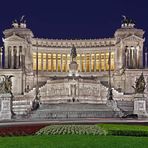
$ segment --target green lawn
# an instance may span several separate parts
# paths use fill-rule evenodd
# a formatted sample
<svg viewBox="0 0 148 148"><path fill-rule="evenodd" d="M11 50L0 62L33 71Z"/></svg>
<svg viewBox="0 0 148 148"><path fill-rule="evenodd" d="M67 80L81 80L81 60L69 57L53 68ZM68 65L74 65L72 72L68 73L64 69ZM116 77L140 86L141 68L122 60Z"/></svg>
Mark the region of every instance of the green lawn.
<svg viewBox="0 0 148 148"><path fill-rule="evenodd" d="M148 138L146 137L136 137L110 136L96 136L78 135L61 135L57 136L34 136L14 137L1 137L0 140L0 148L147 148L148 146Z"/></svg>

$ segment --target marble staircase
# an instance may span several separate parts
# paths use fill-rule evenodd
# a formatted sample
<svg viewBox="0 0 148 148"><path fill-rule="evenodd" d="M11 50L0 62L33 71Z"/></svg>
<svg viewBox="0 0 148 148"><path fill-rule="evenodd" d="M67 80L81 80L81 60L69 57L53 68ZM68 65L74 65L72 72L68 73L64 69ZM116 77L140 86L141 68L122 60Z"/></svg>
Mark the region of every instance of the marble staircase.
<svg viewBox="0 0 148 148"><path fill-rule="evenodd" d="M72 96L62 96L56 97L58 96L53 97L45 96L47 97L41 96L41 104L40 108L36 111L30 112L31 108L31 104L35 96L36 91L35 88L34 88L28 92L23 95L19 95L14 97L13 102L13 110L16 115L22 115L26 116L26 115L30 114L29 117L33 119L45 119L52 118L56 116L56 118L65 118L70 117L68 118L77 117L105 117L115 117L116 113L110 108L106 105L108 87L101 82L100 87L100 97L96 101L95 97L93 100L93 96L82 96L76 97L76 101L72 102L71 97ZM113 89L113 91L114 99L117 101L118 107L127 113L132 113L133 109L133 102L131 96L125 95L121 92L116 91L118 90ZM47 83L45 84L40 86L39 90L46 93L47 89ZM69 103L67 100L71 100Z"/></svg>
<svg viewBox="0 0 148 148"><path fill-rule="evenodd" d="M101 118L108 117L106 118L116 117L116 113L110 108L105 104L94 104L76 103L64 103L60 104L51 104L41 105L41 107L36 111L32 112L31 116L29 117L32 119L50 119L69 118Z"/></svg>

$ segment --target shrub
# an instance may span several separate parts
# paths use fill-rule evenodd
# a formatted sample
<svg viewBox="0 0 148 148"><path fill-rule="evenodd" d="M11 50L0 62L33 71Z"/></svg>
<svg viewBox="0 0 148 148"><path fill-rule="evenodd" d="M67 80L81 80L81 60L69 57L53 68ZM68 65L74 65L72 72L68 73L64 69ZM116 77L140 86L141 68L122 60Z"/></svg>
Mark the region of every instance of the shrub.
<svg viewBox="0 0 148 148"><path fill-rule="evenodd" d="M99 127L105 130L107 135L111 135L122 136L148 136L148 128L147 126L135 125L131 125L115 124L101 124L97 126L99 126Z"/></svg>

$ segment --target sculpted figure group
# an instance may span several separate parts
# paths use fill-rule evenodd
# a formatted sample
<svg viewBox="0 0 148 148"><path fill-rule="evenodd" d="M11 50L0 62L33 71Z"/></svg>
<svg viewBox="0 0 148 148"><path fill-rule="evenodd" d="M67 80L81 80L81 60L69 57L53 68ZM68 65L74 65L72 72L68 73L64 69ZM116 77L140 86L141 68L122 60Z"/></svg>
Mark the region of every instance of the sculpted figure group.
<svg viewBox="0 0 148 148"><path fill-rule="evenodd" d="M140 77L136 79L135 86L131 86L134 88L136 94L137 93L144 93L144 92L146 85L145 80L142 72L140 76Z"/></svg>
<svg viewBox="0 0 148 148"><path fill-rule="evenodd" d="M13 93L11 92L12 88L12 84L11 77L12 79L13 75L1 75L0 80L0 93Z"/></svg>

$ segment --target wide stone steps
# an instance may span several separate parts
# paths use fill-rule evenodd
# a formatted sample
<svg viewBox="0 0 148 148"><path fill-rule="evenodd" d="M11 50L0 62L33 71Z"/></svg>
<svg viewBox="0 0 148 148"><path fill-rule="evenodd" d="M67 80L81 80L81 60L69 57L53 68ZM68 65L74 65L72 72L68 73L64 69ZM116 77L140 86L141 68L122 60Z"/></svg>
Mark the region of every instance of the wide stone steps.
<svg viewBox="0 0 148 148"><path fill-rule="evenodd" d="M73 102L71 98L69 99L69 98L65 99L55 99L51 98L51 99L46 100L48 99L43 99L42 98L41 103L46 104L56 104L69 102L68 100L70 100L71 103L72 101ZM74 103L75 102L83 103L96 104L101 104L106 103L106 100L92 100L91 98L89 99L82 99L78 100L80 99L75 99Z"/></svg>
<svg viewBox="0 0 148 148"><path fill-rule="evenodd" d="M31 114L30 118L33 119L38 120L43 119L41 120L49 119L53 119L64 118L62 119L71 118L108 118L117 117L116 114L118 113L111 111L54 111L46 110L42 111L44 110L39 110L37 114L33 113L34 114Z"/></svg>
<svg viewBox="0 0 148 148"><path fill-rule="evenodd" d="M75 103L68 103L52 104L43 104L41 105L40 110L44 110L57 111L112 111L112 109L106 106L108 105L104 104L93 104L81 103L77 103L73 102Z"/></svg>
<svg viewBox="0 0 148 148"><path fill-rule="evenodd" d="M30 116L31 119L44 119L61 118L101 118L99 117L103 118L108 117L106 118L116 117L117 115L117 113L115 112L105 104L90 104L72 103L69 103L65 104L42 104L38 110L37 111L33 111L31 115Z"/></svg>
<svg viewBox="0 0 148 148"><path fill-rule="evenodd" d="M22 100L18 101L13 101L13 108L12 106L13 112L17 115L26 115L28 113L28 109L30 109L30 102L27 100Z"/></svg>
<svg viewBox="0 0 148 148"><path fill-rule="evenodd" d="M117 101L118 107L124 111L126 111L133 112L134 108L134 102L132 101Z"/></svg>

